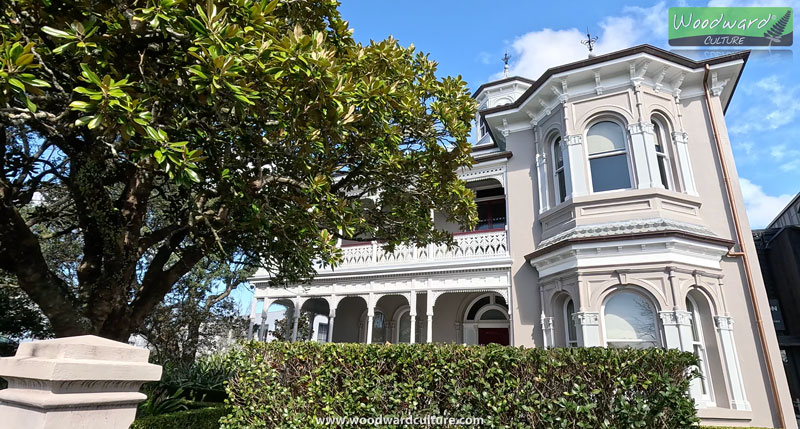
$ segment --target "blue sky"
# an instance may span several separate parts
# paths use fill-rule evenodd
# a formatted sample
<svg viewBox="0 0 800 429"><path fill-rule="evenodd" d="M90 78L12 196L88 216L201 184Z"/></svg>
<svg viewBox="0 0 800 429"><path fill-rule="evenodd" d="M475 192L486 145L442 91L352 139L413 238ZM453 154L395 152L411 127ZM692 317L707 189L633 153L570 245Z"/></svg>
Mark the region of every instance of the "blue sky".
<svg viewBox="0 0 800 429"><path fill-rule="evenodd" d="M406 46L412 44L438 62L440 75L461 75L473 90L485 82L498 78L502 72L502 56L507 51L512 58L510 64L512 74L536 79L549 67L585 58L587 49L579 43L587 29L599 36L596 52L605 53L646 42L667 49L667 10L675 6L790 6L800 11L800 1L742 1L714 0L710 2L678 1L653 3L632 1L578 1L556 2L512 1L480 2L476 1L414 0L395 1L381 0L342 0L340 11L353 29L355 38L362 43L393 36ZM748 62L726 117L751 226L757 228L765 226L800 189L800 54L800 38L795 35L795 43L791 50L754 53ZM248 304L251 294L243 292L240 299Z"/></svg>

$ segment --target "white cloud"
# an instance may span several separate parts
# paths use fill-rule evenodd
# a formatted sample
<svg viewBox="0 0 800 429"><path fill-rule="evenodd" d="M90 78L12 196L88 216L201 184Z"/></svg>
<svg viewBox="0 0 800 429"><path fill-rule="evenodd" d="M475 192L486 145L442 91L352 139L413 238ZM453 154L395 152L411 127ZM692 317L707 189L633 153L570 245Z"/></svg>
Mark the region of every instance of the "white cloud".
<svg viewBox="0 0 800 429"><path fill-rule="evenodd" d="M546 28L530 32L518 37L511 43L512 61L510 65L510 74L536 79L548 68L587 58L587 49L579 42L586 38L585 31L577 28L559 29ZM600 54L611 52L650 41L665 39L667 28L665 21L668 12L664 1L648 8L636 7L624 7L622 16L609 16L598 22L601 30L594 52ZM490 79L502 78L502 73L498 73Z"/></svg>
<svg viewBox="0 0 800 429"><path fill-rule="evenodd" d="M775 75L771 75L760 80L746 88L745 92L752 98L749 103L752 107L746 111L744 116L749 120L736 121L737 125L730 127L729 131L733 134L742 134L754 131L774 130L791 123L800 115L800 84L788 87L782 83L786 81Z"/></svg>
<svg viewBox="0 0 800 429"><path fill-rule="evenodd" d="M792 7L796 8L800 5L800 1L794 0L760 0L750 1L728 0L710 0L708 4L709 7Z"/></svg>
<svg viewBox="0 0 800 429"><path fill-rule="evenodd" d="M785 194L776 196L767 195L764 191L762 187L751 182L748 179L739 177L740 185L747 213L751 228L763 228L788 204L794 195Z"/></svg>

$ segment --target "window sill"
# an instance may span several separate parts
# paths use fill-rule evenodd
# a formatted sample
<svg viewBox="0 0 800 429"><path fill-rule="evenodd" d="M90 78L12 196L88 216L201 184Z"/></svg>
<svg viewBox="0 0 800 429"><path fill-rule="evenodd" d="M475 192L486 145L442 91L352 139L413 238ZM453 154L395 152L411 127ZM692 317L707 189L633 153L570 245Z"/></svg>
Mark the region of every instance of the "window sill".
<svg viewBox="0 0 800 429"><path fill-rule="evenodd" d="M698 408L697 415L702 419L725 420L748 421L753 420L753 415L752 411L744 410L736 410L728 408L712 407L706 408Z"/></svg>

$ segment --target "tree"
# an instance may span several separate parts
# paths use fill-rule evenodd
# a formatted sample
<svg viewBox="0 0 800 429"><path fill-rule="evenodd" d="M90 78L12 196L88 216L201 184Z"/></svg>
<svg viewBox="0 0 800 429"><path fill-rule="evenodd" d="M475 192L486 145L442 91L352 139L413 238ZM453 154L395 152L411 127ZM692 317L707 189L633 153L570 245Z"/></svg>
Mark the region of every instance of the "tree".
<svg viewBox="0 0 800 429"><path fill-rule="evenodd" d="M276 320L274 328L271 332L272 336L277 340L282 341L291 341L294 328L294 306L287 306L284 316L280 319ZM310 340L313 334L313 316L311 312L305 311L301 311L298 320L297 341L306 341Z"/></svg>
<svg viewBox="0 0 800 429"><path fill-rule="evenodd" d="M241 339L245 337L248 320L244 317L235 299L230 294L238 287L242 286L253 271L244 267L241 263L232 265L224 261L205 258L180 280L173 289L145 320L137 333L143 336L153 350L153 360L160 363L169 362L192 363L199 352L219 351L233 339Z"/></svg>
<svg viewBox="0 0 800 429"><path fill-rule="evenodd" d="M41 312L35 304L28 299L27 295L12 284L9 284L0 280L0 335L18 340L25 338L46 338L52 335L49 325ZM0 272L0 278L5 277Z"/></svg>
<svg viewBox="0 0 800 429"><path fill-rule="evenodd" d="M402 47L393 38L364 45L355 42L334 1L236 0L219 7L209 0L127 2L112 0L57 1L9 0L2 4L0 62L0 171L0 268L16 276L20 287L43 310L58 337L90 333L124 341L184 275L206 256L229 260L237 255L268 270L273 286L301 282L313 276L316 263L335 264L342 254L334 247L339 238L380 239L390 249L402 242L452 242L452 236L432 225L431 209L445 213L451 221L470 226L476 218L472 194L457 177L457 169L471 164L467 138L475 107L460 77L436 78L436 63L412 47ZM68 237L80 246L73 277L49 263L46 242Z"/></svg>

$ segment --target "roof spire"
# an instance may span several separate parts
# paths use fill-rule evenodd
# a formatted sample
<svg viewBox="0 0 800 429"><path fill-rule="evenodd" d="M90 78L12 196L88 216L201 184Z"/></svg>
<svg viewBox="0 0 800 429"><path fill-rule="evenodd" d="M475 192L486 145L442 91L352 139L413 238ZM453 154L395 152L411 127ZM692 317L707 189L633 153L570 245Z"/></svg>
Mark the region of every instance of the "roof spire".
<svg viewBox="0 0 800 429"><path fill-rule="evenodd" d="M509 69L508 62L511 58L506 51L503 58L502 59L504 63L504 76L505 78L509 77Z"/></svg>
<svg viewBox="0 0 800 429"><path fill-rule="evenodd" d="M593 50L595 43L598 39L598 36L596 36L592 37L587 26L587 31L586 35L587 39L581 40L581 44L583 44L587 47L589 52L588 57L593 59L594 55Z"/></svg>

